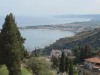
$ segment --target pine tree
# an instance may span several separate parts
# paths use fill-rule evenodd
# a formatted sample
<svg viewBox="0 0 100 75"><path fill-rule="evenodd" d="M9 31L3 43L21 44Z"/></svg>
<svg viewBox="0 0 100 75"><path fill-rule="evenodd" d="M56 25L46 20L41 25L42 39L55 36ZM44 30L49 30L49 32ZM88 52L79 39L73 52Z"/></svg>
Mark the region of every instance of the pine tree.
<svg viewBox="0 0 100 75"><path fill-rule="evenodd" d="M20 75L20 69L21 67L20 62L23 57L24 49L23 42L24 44L24 39L22 38L20 33L15 22L15 19L11 13L10 14L6 16L5 21L3 25L3 27L0 34L0 63L2 64L6 64L6 66L7 66L10 73L9 75Z"/></svg>
<svg viewBox="0 0 100 75"><path fill-rule="evenodd" d="M73 72L73 63L71 59L69 62L69 73L67 74L71 75L75 74Z"/></svg>
<svg viewBox="0 0 100 75"><path fill-rule="evenodd" d="M65 69L66 73L68 73L69 65L69 60L67 56L66 58Z"/></svg>
<svg viewBox="0 0 100 75"><path fill-rule="evenodd" d="M65 70L66 57L64 52L63 51L60 59L60 62L59 71L63 73Z"/></svg>

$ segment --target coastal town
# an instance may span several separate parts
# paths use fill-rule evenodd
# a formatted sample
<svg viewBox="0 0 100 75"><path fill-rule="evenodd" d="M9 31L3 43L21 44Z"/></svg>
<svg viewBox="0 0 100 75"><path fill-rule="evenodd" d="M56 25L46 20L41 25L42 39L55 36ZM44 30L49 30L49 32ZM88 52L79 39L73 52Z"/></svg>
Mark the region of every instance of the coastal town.
<svg viewBox="0 0 100 75"><path fill-rule="evenodd" d="M87 31L91 30L95 28L99 28L100 26L99 25L100 23L96 23L95 21L89 20L91 21L77 22L70 23L62 24L48 25L43 25L31 26L19 27L19 29L45 29L56 30L67 31L71 31L75 33L84 32L82 31ZM95 23L95 27L94 25ZM92 22L93 22L93 23L92 24Z"/></svg>

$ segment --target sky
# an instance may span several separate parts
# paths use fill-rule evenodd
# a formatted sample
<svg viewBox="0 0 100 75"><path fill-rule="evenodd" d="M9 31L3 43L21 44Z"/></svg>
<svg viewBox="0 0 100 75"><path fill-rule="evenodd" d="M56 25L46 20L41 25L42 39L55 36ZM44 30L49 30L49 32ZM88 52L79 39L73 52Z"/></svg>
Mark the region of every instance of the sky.
<svg viewBox="0 0 100 75"><path fill-rule="evenodd" d="M60 15L75 14L100 14L100 0L0 0L0 16L4 16L10 13L12 13L16 16L37 16L35 17L40 16L47 16L56 15Z"/></svg>

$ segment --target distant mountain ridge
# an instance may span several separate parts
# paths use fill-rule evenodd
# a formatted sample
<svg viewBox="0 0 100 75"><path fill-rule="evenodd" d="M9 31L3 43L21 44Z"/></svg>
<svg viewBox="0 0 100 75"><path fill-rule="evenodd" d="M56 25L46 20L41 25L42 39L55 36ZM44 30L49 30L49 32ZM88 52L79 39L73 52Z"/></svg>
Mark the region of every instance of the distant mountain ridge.
<svg viewBox="0 0 100 75"><path fill-rule="evenodd" d="M60 18L85 18L98 19L99 18L100 20L100 14L92 14L80 15L82 14L78 15L72 15L74 14L70 15L57 15L53 17Z"/></svg>

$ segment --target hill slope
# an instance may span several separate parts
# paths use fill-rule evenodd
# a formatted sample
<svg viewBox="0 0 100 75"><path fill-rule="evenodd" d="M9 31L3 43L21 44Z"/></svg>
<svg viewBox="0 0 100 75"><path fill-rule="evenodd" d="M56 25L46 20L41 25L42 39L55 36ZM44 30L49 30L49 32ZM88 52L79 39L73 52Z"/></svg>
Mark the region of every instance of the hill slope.
<svg viewBox="0 0 100 75"><path fill-rule="evenodd" d="M54 43L50 45L50 46L45 48L46 52L50 52L48 51L51 50L53 48L57 49L61 49L65 48L72 49L76 46L88 44L94 49L99 49L100 47L100 28L98 28L96 29L84 32L79 33L72 37L68 38L62 38L58 40Z"/></svg>

